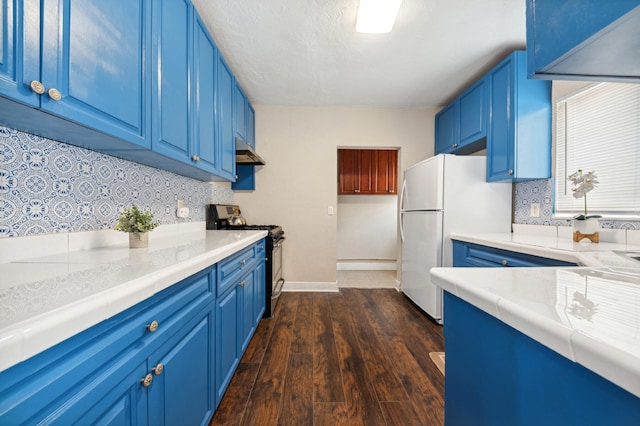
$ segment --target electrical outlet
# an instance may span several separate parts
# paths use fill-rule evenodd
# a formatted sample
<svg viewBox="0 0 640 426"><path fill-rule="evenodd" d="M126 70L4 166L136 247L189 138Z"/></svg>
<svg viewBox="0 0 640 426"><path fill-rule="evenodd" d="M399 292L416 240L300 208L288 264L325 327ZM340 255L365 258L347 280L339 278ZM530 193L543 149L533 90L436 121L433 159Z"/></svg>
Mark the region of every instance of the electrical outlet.
<svg viewBox="0 0 640 426"><path fill-rule="evenodd" d="M532 203L530 206L530 216L533 217L540 217L540 204L538 203Z"/></svg>
<svg viewBox="0 0 640 426"><path fill-rule="evenodd" d="M332 206L328 206L327 211L327 215L332 216L334 213L334 207Z"/></svg>
<svg viewBox="0 0 640 426"><path fill-rule="evenodd" d="M177 217L182 218L187 218L189 215L189 208L187 207L182 207L178 209L177 210Z"/></svg>

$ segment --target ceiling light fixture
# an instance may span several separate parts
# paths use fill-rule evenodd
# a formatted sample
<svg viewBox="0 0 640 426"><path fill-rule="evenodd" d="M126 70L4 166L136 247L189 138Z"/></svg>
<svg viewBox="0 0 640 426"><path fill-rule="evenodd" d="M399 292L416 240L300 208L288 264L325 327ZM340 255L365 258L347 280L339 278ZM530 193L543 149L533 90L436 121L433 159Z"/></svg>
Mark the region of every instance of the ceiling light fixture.
<svg viewBox="0 0 640 426"><path fill-rule="evenodd" d="M402 0L360 0L357 20L356 25L356 31L362 33L380 34L391 32Z"/></svg>

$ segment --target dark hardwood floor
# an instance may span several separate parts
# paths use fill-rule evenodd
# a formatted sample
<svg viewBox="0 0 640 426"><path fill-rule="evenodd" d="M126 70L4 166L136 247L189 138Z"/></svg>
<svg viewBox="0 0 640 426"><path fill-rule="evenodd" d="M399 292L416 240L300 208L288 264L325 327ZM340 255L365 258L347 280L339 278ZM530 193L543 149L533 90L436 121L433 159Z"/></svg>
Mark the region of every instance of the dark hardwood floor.
<svg viewBox="0 0 640 426"><path fill-rule="evenodd" d="M430 321L401 294L392 289L341 289L339 293L283 293L273 319L262 320L211 423L217 425L442 425L444 421L444 378L429 358L429 352L444 350L442 328Z"/></svg>

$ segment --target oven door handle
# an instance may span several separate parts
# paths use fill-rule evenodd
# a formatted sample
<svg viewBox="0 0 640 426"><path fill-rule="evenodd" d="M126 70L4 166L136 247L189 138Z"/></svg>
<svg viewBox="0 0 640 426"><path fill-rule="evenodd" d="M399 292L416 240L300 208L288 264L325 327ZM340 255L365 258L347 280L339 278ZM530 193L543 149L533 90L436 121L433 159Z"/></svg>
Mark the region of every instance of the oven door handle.
<svg viewBox="0 0 640 426"><path fill-rule="evenodd" d="M277 298L282 292L285 281L284 278L279 278L275 286L274 295L273 293L272 298Z"/></svg>

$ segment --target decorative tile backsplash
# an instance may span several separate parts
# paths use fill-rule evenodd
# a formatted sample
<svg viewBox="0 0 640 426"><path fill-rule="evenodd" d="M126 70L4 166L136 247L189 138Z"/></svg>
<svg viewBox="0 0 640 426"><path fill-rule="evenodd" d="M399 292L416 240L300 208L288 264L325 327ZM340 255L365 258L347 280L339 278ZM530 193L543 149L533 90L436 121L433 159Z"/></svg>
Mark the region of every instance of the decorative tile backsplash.
<svg viewBox="0 0 640 426"><path fill-rule="evenodd" d="M0 126L0 237L14 237L45 233L72 232L114 228L119 210L134 203L144 209L150 209L161 224L175 223L179 221L205 221L205 205L212 202L219 203L233 202L233 191L229 188L188 178L107 155ZM178 199L184 200L184 206L190 208L189 219L177 219L175 213Z"/></svg>
<svg viewBox="0 0 640 426"><path fill-rule="evenodd" d="M515 223L521 224L563 226L570 226L571 222L564 219L555 219L552 217L553 213L553 179L542 179L533 181L521 182L516 184L514 209L515 213ZM634 221L605 220L601 218L600 223L601 228L618 229L640 229L640 222ZM540 217L530 217L530 207L532 203L540 203Z"/></svg>

